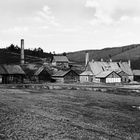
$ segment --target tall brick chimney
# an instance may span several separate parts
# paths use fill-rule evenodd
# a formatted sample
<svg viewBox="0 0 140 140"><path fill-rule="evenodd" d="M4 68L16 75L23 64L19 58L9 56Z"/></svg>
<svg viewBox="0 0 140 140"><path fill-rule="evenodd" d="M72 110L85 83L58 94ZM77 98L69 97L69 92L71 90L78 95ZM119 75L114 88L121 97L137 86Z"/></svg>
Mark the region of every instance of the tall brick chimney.
<svg viewBox="0 0 140 140"><path fill-rule="evenodd" d="M21 39L21 65L25 64L24 63L24 39Z"/></svg>

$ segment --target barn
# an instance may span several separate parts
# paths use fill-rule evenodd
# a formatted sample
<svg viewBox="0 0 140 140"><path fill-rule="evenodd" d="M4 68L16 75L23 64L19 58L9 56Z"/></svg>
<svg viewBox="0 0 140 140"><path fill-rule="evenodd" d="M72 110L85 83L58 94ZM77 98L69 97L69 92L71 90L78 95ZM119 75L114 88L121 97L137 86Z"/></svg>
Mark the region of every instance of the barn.
<svg viewBox="0 0 140 140"><path fill-rule="evenodd" d="M96 74L96 78L99 82L104 83L121 83L121 76L119 75L114 71L104 71L102 72L97 75Z"/></svg>
<svg viewBox="0 0 140 140"><path fill-rule="evenodd" d="M88 82L93 82L93 73L90 71L84 71L84 72L80 74L80 81L81 83Z"/></svg>
<svg viewBox="0 0 140 140"><path fill-rule="evenodd" d="M49 68L42 66L36 70L34 74L35 78L37 82L50 81L48 82L52 81L51 74L51 70Z"/></svg>
<svg viewBox="0 0 140 140"><path fill-rule="evenodd" d="M60 70L53 75L52 74L52 78L56 80L58 82L65 83L69 83L78 82L79 80L79 74L78 74L73 70L69 69L71 70L65 70L67 71L61 70Z"/></svg>
<svg viewBox="0 0 140 140"><path fill-rule="evenodd" d="M25 76L25 74L21 67L18 65L0 65L0 71L1 79L1 83L5 84L18 83L23 83L23 80Z"/></svg>

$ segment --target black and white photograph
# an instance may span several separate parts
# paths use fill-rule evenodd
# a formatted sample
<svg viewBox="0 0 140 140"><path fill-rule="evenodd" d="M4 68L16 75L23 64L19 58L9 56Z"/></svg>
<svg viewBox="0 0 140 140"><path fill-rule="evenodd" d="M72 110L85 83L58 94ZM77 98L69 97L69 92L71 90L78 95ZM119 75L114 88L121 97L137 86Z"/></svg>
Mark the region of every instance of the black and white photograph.
<svg viewBox="0 0 140 140"><path fill-rule="evenodd" d="M0 3L0 140L140 140L140 0L1 0Z"/></svg>

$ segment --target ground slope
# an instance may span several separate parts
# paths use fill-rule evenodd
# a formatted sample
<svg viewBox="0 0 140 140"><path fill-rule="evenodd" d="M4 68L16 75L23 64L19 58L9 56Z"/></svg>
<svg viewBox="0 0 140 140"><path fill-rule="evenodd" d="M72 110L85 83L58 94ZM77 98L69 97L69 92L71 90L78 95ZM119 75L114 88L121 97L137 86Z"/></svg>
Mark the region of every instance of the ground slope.
<svg viewBox="0 0 140 140"><path fill-rule="evenodd" d="M0 64L20 64L20 54L7 51L3 49L1 49L0 52ZM33 56L25 55L25 60L27 63L40 62L41 60L41 58Z"/></svg>
<svg viewBox="0 0 140 140"><path fill-rule="evenodd" d="M105 93L89 91L65 90L49 90L41 89L43 90L20 89L8 89L0 88L0 140L12 140L17 139L23 140L27 139L34 140L136 140L140 138L140 111L132 106L140 105L140 96L130 96Z"/></svg>

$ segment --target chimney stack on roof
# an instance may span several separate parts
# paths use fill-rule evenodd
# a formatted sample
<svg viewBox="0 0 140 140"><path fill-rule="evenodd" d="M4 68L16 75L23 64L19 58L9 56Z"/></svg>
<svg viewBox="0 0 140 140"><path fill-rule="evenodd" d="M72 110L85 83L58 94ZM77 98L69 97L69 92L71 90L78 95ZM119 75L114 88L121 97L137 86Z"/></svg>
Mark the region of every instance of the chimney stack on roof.
<svg viewBox="0 0 140 140"><path fill-rule="evenodd" d="M24 63L24 39L21 39L21 65L25 64Z"/></svg>
<svg viewBox="0 0 140 140"><path fill-rule="evenodd" d="M89 54L90 53L86 52L85 61L85 66L88 64L89 60Z"/></svg>
<svg viewBox="0 0 140 140"><path fill-rule="evenodd" d="M111 57L109 61L112 62L112 61Z"/></svg>
<svg viewBox="0 0 140 140"><path fill-rule="evenodd" d="M131 69L131 60L128 60L128 64Z"/></svg>
<svg viewBox="0 0 140 140"><path fill-rule="evenodd" d="M103 58L101 58L101 62L103 62Z"/></svg>

